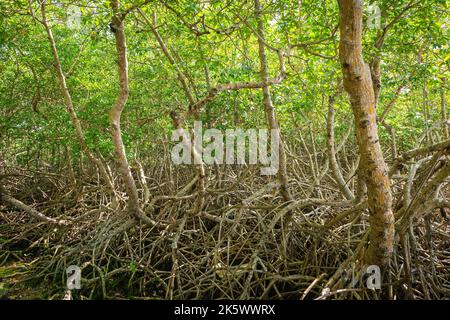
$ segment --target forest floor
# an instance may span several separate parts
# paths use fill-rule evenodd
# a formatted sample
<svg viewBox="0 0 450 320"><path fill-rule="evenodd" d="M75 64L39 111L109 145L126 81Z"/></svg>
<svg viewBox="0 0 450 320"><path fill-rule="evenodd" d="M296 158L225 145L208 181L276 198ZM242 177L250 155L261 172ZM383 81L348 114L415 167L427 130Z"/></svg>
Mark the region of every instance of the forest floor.
<svg viewBox="0 0 450 320"><path fill-rule="evenodd" d="M154 226L138 222L127 214L125 198L120 198L119 206L114 209L96 174L88 173L79 177L79 186L73 186L67 178L55 173L24 175L22 171L10 172L9 193L49 217L71 221L66 225L54 225L33 219L25 212L9 205L0 206L0 218L7 222L0 225L2 246L0 253L0 299L62 299L66 292L66 270L69 265L78 265L82 271L82 290L73 294L75 299L349 299L448 299L450 295L450 222L436 210L411 225L407 257L401 242L396 236L394 251L382 294L365 287L364 274L360 275L362 250L367 241L369 218L365 202L355 203L335 198L335 190L327 180L316 186L313 197L310 186L298 183L298 188L292 188L295 201L287 204L276 191L276 185L256 176L249 167L245 170L226 169L217 176L210 172L207 178L208 191L203 212L189 215L196 206L195 177L183 171L174 171L176 186L163 182L170 180L156 168L154 172L147 168L148 176L154 177L148 184L148 188L160 191L144 205L144 212L156 222ZM361 280L352 285L352 274ZM405 270L406 260L411 264Z"/></svg>
<svg viewBox="0 0 450 320"><path fill-rule="evenodd" d="M51 283L36 283L32 284L27 280L30 273L29 265L22 262L16 262L4 266L0 266L0 299L15 299L27 300L46 299L50 299L51 290L48 289L52 287Z"/></svg>

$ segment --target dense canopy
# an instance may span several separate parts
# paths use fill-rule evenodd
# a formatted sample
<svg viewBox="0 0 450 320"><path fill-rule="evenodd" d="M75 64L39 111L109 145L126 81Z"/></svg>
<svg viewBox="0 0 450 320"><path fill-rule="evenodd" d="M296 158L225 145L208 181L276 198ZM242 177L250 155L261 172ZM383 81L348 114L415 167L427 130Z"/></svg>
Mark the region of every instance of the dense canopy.
<svg viewBox="0 0 450 320"><path fill-rule="evenodd" d="M0 2L0 276L12 280L0 285L0 297L61 299L69 294L75 298L258 299L441 299L450 295L450 230L448 214L450 203L449 77L450 73L449 10L446 0L336 0L155 1L135 0L90 1L86 0L5 0ZM179 165L173 162L174 130L186 130L185 145L197 121L206 129L280 130L276 175L260 175L261 163L241 163L207 162L197 148L190 148L195 163ZM363 278L367 264L381 267L381 290L367 289L363 280L357 284L345 275L356 273ZM66 267L78 265L82 273L81 290L66 290ZM36 293L22 294L24 287L38 288ZM252 142L246 143L244 152L251 150Z"/></svg>

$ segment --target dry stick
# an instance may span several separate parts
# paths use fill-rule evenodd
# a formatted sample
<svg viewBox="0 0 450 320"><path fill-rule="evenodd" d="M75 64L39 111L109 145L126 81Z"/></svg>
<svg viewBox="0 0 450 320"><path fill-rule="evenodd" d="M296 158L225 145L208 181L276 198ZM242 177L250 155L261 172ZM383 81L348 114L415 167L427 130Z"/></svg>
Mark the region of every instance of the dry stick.
<svg viewBox="0 0 450 320"><path fill-rule="evenodd" d="M271 221L267 228L270 233L274 228L277 222L294 209L300 209L307 206L312 205L322 205L339 206L343 206L348 205L348 203L338 202L327 202L326 200L318 199L307 199L293 202L276 213L274 217ZM260 239L250 259L251 269L246 279L244 289L240 297L241 299L245 297L251 282L257 263L259 259L258 255L263 245L266 240L268 233L264 233ZM306 220L308 224L320 228L321 226L311 221ZM307 219L306 217L303 218Z"/></svg>
<svg viewBox="0 0 450 320"><path fill-rule="evenodd" d="M346 199L351 200L355 198L352 192L347 185L345 181L336 158L335 142L334 135L334 116L335 110L333 105L335 98L339 93L339 91L329 97L328 108L327 131L328 138L327 141L327 149L329 158L329 162L332 174L338 184L339 188Z"/></svg>
<svg viewBox="0 0 450 320"><path fill-rule="evenodd" d="M450 123L449 119L448 118L448 110L446 94L445 85L446 87L446 81L444 77L443 83L441 87L440 93L441 97L441 109L442 123L442 127L444 139L449 139L450 135L448 127Z"/></svg>
<svg viewBox="0 0 450 320"><path fill-rule="evenodd" d="M422 287L425 295L425 299L429 300L430 298L428 290L428 285L425 280L422 271L422 267L418 258L419 253L418 252L416 238L415 238L413 225L411 222L408 229L409 243L411 251L411 265L415 265L417 270L419 271L419 275Z"/></svg>
<svg viewBox="0 0 450 320"><path fill-rule="evenodd" d="M48 39L50 44L54 60L54 63L60 85L64 98L66 108L70 116L73 125L76 131L76 136L82 148L83 152L88 158L99 170L103 180L106 182L108 189L113 199L113 205L115 206L117 202L114 186L102 162L93 155L86 143L80 121L75 111L71 95L67 85L66 80L59 58L55 42L51 28L48 23L46 15L45 1L42 1L41 6L42 18L44 19L41 22L44 26L46 30Z"/></svg>
<svg viewBox="0 0 450 320"><path fill-rule="evenodd" d="M308 156L309 163L309 167L310 167L312 173L313 179L315 179L319 178L319 176L317 172L316 174L315 167L313 160L313 156L310 151L306 144L305 140L302 134L299 129L299 132L300 140ZM328 171L328 166L329 164L327 162L327 167L326 171ZM326 173L325 171L324 175Z"/></svg>
<svg viewBox="0 0 450 320"><path fill-rule="evenodd" d="M327 221L324 225L324 229L329 229L339 222L341 221L350 215L357 212L367 209L368 205L367 201L364 201L360 203L351 208L346 210L339 213L333 218Z"/></svg>
<svg viewBox="0 0 450 320"><path fill-rule="evenodd" d="M442 122L440 121L438 122L436 122L432 125L427 127L426 131L423 133L421 137L417 140L416 145L417 147L421 145L425 139L426 142L427 141L426 138L431 136L433 138L433 131L437 129L438 129L439 126L442 126ZM432 143L434 143L434 139L432 139ZM439 140L439 139L440 138L436 139Z"/></svg>
<svg viewBox="0 0 450 320"><path fill-rule="evenodd" d="M411 266L411 258L410 251L409 234L405 231L407 230L403 230L399 232L400 240L401 245L403 250L404 270L407 284L408 288L407 289L407 295L409 298L414 299L414 295L412 291L412 286L413 282Z"/></svg>
<svg viewBox="0 0 450 320"><path fill-rule="evenodd" d="M77 182L73 169L71 157L69 149L66 145L64 149L67 163L68 170L68 174L70 181L70 182L75 189L76 193L77 192L76 188L77 186Z"/></svg>
<svg viewBox="0 0 450 320"><path fill-rule="evenodd" d="M405 230L408 226L410 221L415 217L421 215L428 210L434 207L436 203L434 197L430 197L442 183L447 179L450 174L450 161L447 157L443 166L435 173L433 178L429 181L427 185L421 189L416 196L411 202L409 206L397 213L398 217L398 221L396 223L398 230Z"/></svg>
<svg viewBox="0 0 450 320"><path fill-rule="evenodd" d="M417 162L417 167L413 166L412 167L405 186L404 194L403 205L395 214L397 225L401 222L401 218L405 216L411 208L412 202L414 199L414 202L419 195L419 193L424 185L428 180L433 173L435 166L441 157L441 151L433 155L421 160ZM429 159L427 166L423 169L424 175L417 185L415 194L413 199L411 196L411 191L414 177L418 168L419 164ZM432 199L431 199L433 203L436 202ZM430 201L430 198L426 199Z"/></svg>
<svg viewBox="0 0 450 320"><path fill-rule="evenodd" d="M429 214L424 217L424 221L426 228L426 236L427 244L430 255L430 266L432 274L433 277L436 278L436 267L434 263L433 264L433 260L435 256L435 252L433 244L431 222L430 217L431 219L430 214Z"/></svg>
<svg viewBox="0 0 450 320"><path fill-rule="evenodd" d="M395 133L395 128L386 122L386 118L387 114L391 111L400 94L402 90L405 86L405 83L402 83L397 89L394 96L391 100L387 105L382 114L379 118L378 121L386 128L390 135L391 141L391 154L393 159L397 158L398 154L397 151L397 147ZM378 69L378 77L380 76L380 72ZM374 76L372 73L372 77ZM380 82L379 85L381 85Z"/></svg>
<svg viewBox="0 0 450 320"><path fill-rule="evenodd" d="M357 260L358 260L364 251L364 247L368 238L370 234L370 230L367 230L352 255L347 258L343 263L341 263L339 267L336 271L332 276L324 287L325 289L328 288L332 288L343 272L344 272L348 265Z"/></svg>
<svg viewBox="0 0 450 320"><path fill-rule="evenodd" d="M397 146L395 132L395 128L387 123L384 119L381 123L386 129L389 132L391 141L391 153L392 159L395 159L398 155L397 150Z"/></svg>
<svg viewBox="0 0 450 320"><path fill-rule="evenodd" d="M48 217L29 206L11 196L6 194L4 189L2 185L1 186L2 181L1 180L6 177L4 176L0 176L0 200L2 200L24 211L29 215L41 221L54 224L63 225L67 225L69 221L65 220L60 220Z"/></svg>
<svg viewBox="0 0 450 320"><path fill-rule="evenodd" d="M304 300L309 292L310 292L315 285L323 279L326 275L327 274L323 273L310 284L304 292L301 297L300 300Z"/></svg>
<svg viewBox="0 0 450 320"><path fill-rule="evenodd" d="M144 170L142 165L136 156L135 159L136 164L138 168L138 174L139 180L144 192L144 197L142 205L143 208L146 205L150 198L150 191L148 187Z"/></svg>
<svg viewBox="0 0 450 320"><path fill-rule="evenodd" d="M251 204L254 201L258 199L269 191L275 188L277 188L279 187L279 183L277 182L273 182L265 185L260 189L254 192L251 196L246 198L242 200L242 204L245 206L247 206Z"/></svg>
<svg viewBox="0 0 450 320"><path fill-rule="evenodd" d="M170 192L173 192L173 190L175 186L175 184L173 172L173 165L169 155L168 148L168 147L165 142L163 145L164 147L164 156L166 165L168 168L168 175L170 187ZM165 139L166 141L169 139Z"/></svg>
<svg viewBox="0 0 450 320"><path fill-rule="evenodd" d="M340 22L340 41L339 52L344 80L344 88L348 92L355 120L356 134L361 156L361 162L368 190L368 199L370 214L369 218L371 227L370 241L365 259L367 263L383 266L388 264L393 251L394 231L394 218L392 210L392 197L387 167L382 152L378 136L378 131L376 122L375 99L373 85L369 67L364 61L362 55L362 12L363 4L362 0L339 0Z"/></svg>
<svg viewBox="0 0 450 320"><path fill-rule="evenodd" d="M184 215L179 224L178 229L173 238L172 245L172 262L173 264L171 272L169 279L169 283L166 290L166 299L172 299L173 297L173 290L175 278L176 275L179 267L178 256L178 245L179 239L184 229L188 216L189 215Z"/></svg>
<svg viewBox="0 0 450 320"><path fill-rule="evenodd" d="M396 172L398 168L401 164L406 162L413 158L418 157L424 156L437 151L443 151L444 154L450 152L450 139L444 141L428 146L411 150L404 153L400 156L395 159L394 163L391 168L389 173L390 177L394 172Z"/></svg>
<svg viewBox="0 0 450 320"><path fill-rule="evenodd" d="M314 178L309 188L307 193L307 197L309 197L313 194L314 190L320 183L327 173L329 169L329 161L325 161L322 171L318 173L317 177L312 177ZM345 134L341 140L341 143L337 146L336 150L336 154L340 152L344 146L352 130L352 126L349 126L349 127ZM310 156L309 158L311 162L312 161ZM304 140L303 143L304 145Z"/></svg>
<svg viewBox="0 0 450 320"><path fill-rule="evenodd" d="M312 152L314 163L314 167L316 172L319 172L318 157L318 155L316 147L316 140L314 135L314 131L312 129L311 122L308 122L308 131L312 148ZM320 188L319 191L320 196L322 196L322 193Z"/></svg>
<svg viewBox="0 0 450 320"><path fill-rule="evenodd" d="M362 292L366 290L367 289L361 288L351 288L347 289L340 289L333 291L328 291L324 292L321 296L315 299L316 300L324 300L331 296L343 293L354 292Z"/></svg>
<svg viewBox="0 0 450 320"><path fill-rule="evenodd" d="M412 185L414 181L415 176L418 169L423 163L423 162L427 161L431 159L431 155L430 157L424 158L420 160L416 163L411 165L410 168L408 177L406 183L404 187L403 198L403 207L406 208L411 204L411 195Z"/></svg>
<svg viewBox="0 0 450 320"><path fill-rule="evenodd" d="M24 211L31 216L41 221L54 224L63 225L67 225L68 221L64 220L59 220L52 218L48 217L29 206L11 196L5 194L1 194L0 196L1 200L2 200L9 203L14 206Z"/></svg>

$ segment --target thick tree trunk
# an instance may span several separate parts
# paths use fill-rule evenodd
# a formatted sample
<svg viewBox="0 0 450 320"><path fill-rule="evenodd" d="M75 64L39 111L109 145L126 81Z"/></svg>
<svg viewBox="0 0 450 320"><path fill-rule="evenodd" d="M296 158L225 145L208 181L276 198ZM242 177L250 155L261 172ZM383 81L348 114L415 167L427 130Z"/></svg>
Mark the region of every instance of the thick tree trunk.
<svg viewBox="0 0 450 320"><path fill-rule="evenodd" d="M344 79L344 87L349 95L355 121L357 139L362 163L361 167L368 190L368 199L370 215L370 243L365 255L365 262L382 266L388 263L393 250L394 228L394 218L392 210L392 198L388 173L379 142L375 109L375 98L369 65L365 64L362 55L362 22L363 0L338 0L340 12L340 44L339 51Z"/></svg>

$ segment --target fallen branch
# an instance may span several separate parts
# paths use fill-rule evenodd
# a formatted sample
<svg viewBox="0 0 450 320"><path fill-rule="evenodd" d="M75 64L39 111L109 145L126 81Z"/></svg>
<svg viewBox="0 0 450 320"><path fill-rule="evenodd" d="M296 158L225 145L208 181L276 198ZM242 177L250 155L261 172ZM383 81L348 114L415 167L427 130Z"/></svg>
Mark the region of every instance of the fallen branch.
<svg viewBox="0 0 450 320"><path fill-rule="evenodd" d="M24 211L31 216L41 221L48 223L56 224L61 225L67 225L69 221L65 220L59 220L52 218L48 217L29 206L18 200L13 197L6 194L0 194L0 199Z"/></svg>

